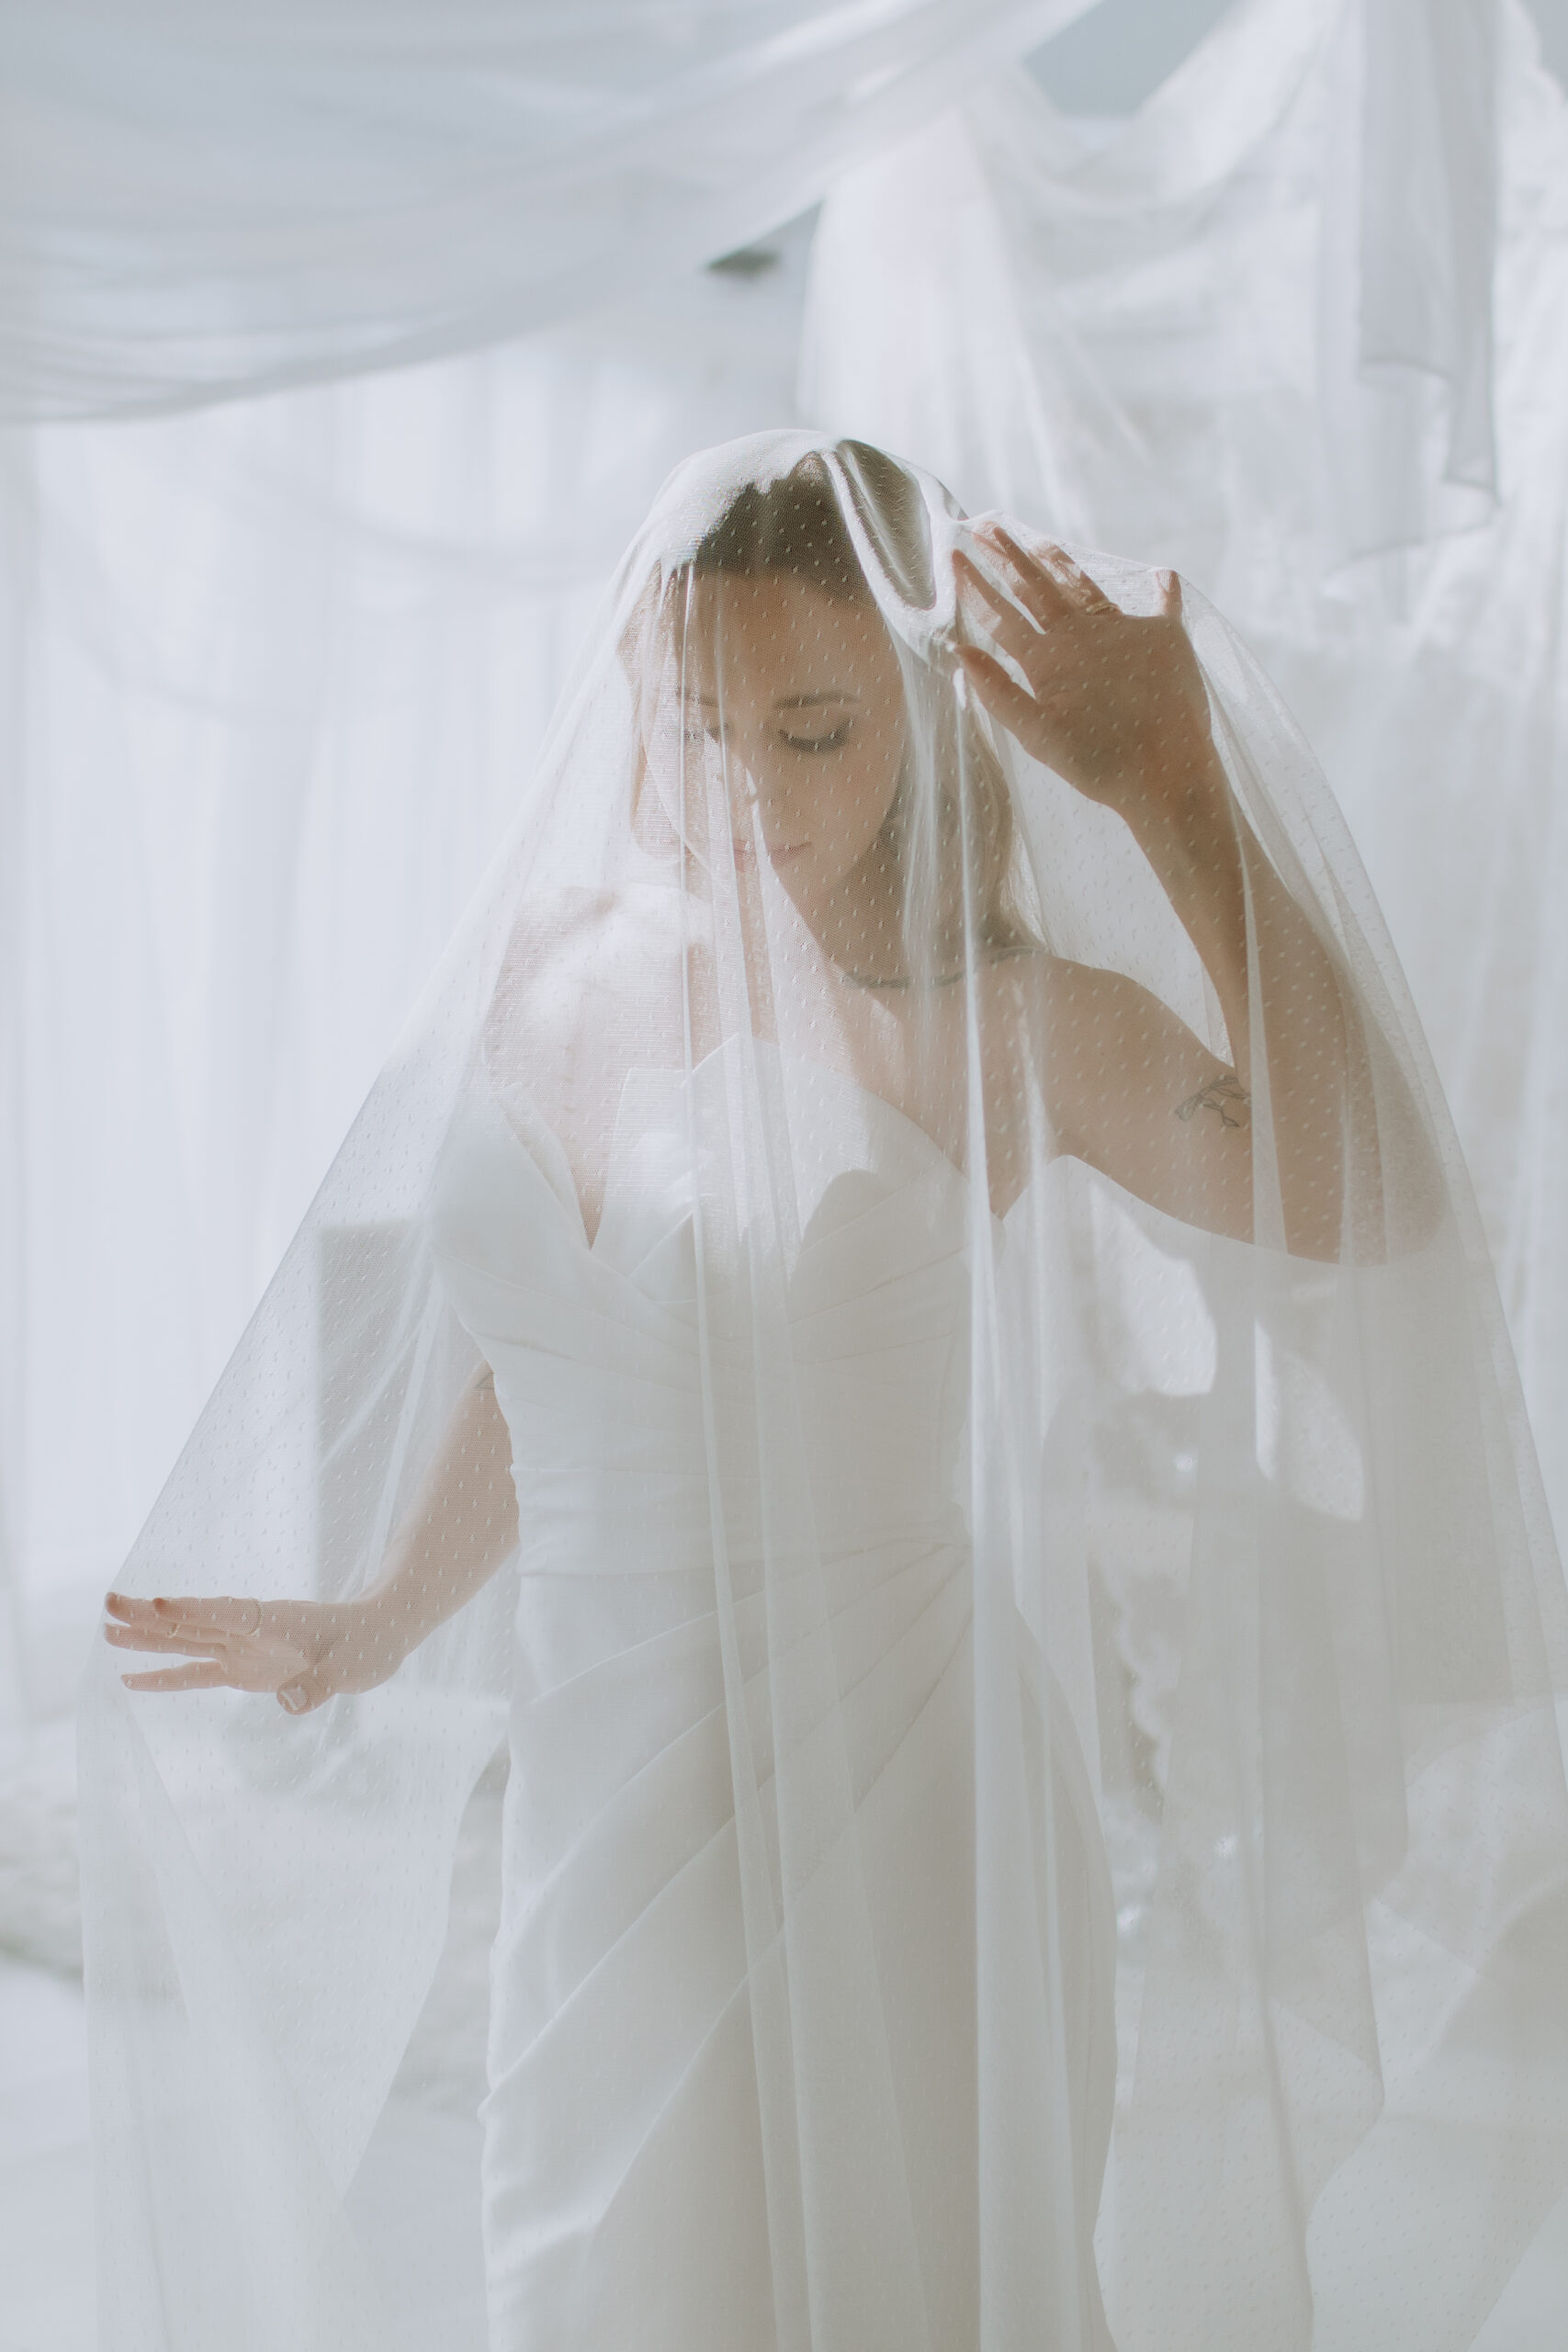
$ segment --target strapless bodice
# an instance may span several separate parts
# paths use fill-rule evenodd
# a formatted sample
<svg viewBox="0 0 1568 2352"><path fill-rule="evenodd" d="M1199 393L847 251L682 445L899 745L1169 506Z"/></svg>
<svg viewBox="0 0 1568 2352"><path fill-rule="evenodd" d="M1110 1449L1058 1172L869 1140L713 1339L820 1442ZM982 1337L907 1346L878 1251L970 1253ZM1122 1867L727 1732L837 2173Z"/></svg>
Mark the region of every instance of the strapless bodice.
<svg viewBox="0 0 1568 2352"><path fill-rule="evenodd" d="M964 1183L939 1147L895 1107L823 1068L757 1046L765 1109L786 1136L790 1194L761 1203L744 1229L724 1186L703 1182L725 1149L727 1053L712 1056L693 1073L633 1072L625 1087L601 1224L590 1247L560 1147L526 1105L477 1091L452 1132L437 1193L433 1238L448 1295L492 1368L524 1495L522 1572L559 1574L574 1560L600 1574L648 1573L689 1565L694 1540L712 1541L714 1464L732 1567L758 1551L768 1428L797 1449L809 1475L816 1540L829 1555L916 1532L955 1532L955 1466L964 1408ZM758 1396L789 1366L788 1395Z"/></svg>

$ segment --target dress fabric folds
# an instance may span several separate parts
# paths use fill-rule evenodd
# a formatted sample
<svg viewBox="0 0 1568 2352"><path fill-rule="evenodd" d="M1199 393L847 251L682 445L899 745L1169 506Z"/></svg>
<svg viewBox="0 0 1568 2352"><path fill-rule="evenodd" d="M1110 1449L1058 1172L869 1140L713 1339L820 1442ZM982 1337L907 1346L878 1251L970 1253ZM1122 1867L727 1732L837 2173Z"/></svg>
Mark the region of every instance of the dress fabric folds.
<svg viewBox="0 0 1568 2352"><path fill-rule="evenodd" d="M301 1714L256 1690L125 1690L103 1649L83 1691L85 1864L102 2286L116 2352L478 2346L655 2352L1464 2352L1568 2177L1568 1815L1554 1702L1568 1682L1568 1611L1486 1255L1426 1048L1330 793L1270 686L1195 591L962 514L935 481L863 444L784 432L726 445L679 468L627 554L506 842L176 1467L121 1581L125 1592L343 1603L363 1649ZM482 2100L406 2060L432 2012L464 1807L498 1748L507 1754ZM464 1494L475 1427L499 1430L516 1502L507 1555L468 1574L457 1532L408 1543L432 1492Z"/></svg>
<svg viewBox="0 0 1568 2352"><path fill-rule="evenodd" d="M504 1871L485 2115L484 2220L492 2305L501 2344L767 2342L773 2320L767 2210L711 1548L692 1272L683 1091L663 1076L629 1078L610 1194L593 1247L493 1102L457 1129L437 1195L434 1245L453 1304L492 1363L530 1510L523 1550ZM862 1127L865 1184L824 1188L788 1281L788 1319L807 1377L804 1437L824 1511L818 1526L828 1609L845 1684L841 1722L881 2011L859 2023L886 2039L925 2304L936 2341L964 2340L976 2290L974 2049L955 2023L974 2012L973 1687L968 1548L953 1490L965 1394L963 1181L930 1138L889 1105L817 1068L769 1059L764 1086L833 1147L848 1117ZM1114 1931L1111 1891L1086 1771L1069 1733L1059 1754L1057 1850L1073 1889L1064 1977L1089 2190L1103 2163L1114 2080ZM765 1779L772 1736L762 1596L763 1534L751 1495L728 1530L748 1726ZM1033 1660L1028 1733L1036 1746L1066 1717ZM729 1445L746 1447L744 1366L736 1362ZM699 1122L725 1074L710 1060L691 1078ZM858 2246L852 2294L874 2304L881 2284Z"/></svg>

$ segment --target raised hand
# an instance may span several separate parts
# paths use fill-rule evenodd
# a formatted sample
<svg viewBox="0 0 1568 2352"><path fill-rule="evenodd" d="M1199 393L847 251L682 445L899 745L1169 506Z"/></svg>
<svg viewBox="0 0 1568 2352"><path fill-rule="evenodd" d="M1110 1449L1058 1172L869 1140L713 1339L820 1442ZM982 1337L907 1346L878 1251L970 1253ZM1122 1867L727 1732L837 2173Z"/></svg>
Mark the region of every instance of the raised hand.
<svg viewBox="0 0 1568 2352"><path fill-rule="evenodd" d="M1174 571L1164 574L1160 611L1146 616L1124 613L1061 548L1048 544L1031 552L1003 525L985 524L975 533L976 544L1009 592L1005 595L964 552L955 556L961 619L976 642L960 647L959 658L981 701L1032 756L1053 768L1087 797L1115 808L1140 830L1139 819L1192 815L1192 795L1208 799L1218 777L1202 675L1182 625L1179 581ZM997 656L1000 652L1023 674L1022 685Z"/></svg>
<svg viewBox="0 0 1568 2352"><path fill-rule="evenodd" d="M327 1603L296 1600L265 1602L254 1597L131 1598L112 1591L107 1596L105 1636L111 1646L178 1657L187 1662L121 1676L128 1689L145 1691L173 1692L224 1687L275 1695L288 1712L303 1714L338 1692L367 1690L389 1678L403 1656L382 1616L369 1600Z"/></svg>

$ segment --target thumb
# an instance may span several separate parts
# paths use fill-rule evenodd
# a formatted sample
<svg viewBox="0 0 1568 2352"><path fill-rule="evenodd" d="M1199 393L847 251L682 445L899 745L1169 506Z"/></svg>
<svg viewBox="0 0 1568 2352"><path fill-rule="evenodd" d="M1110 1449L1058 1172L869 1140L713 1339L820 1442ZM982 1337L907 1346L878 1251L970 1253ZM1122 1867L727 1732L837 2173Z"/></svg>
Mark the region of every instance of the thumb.
<svg viewBox="0 0 1568 2352"><path fill-rule="evenodd" d="M1180 619L1182 612L1182 592L1179 575L1175 570L1165 570L1160 576L1160 609L1162 616Z"/></svg>
<svg viewBox="0 0 1568 2352"><path fill-rule="evenodd" d="M321 1687L316 1678L307 1674L299 1677L278 1690L276 1695L279 1705L292 1714L301 1714L318 1706L331 1692Z"/></svg>

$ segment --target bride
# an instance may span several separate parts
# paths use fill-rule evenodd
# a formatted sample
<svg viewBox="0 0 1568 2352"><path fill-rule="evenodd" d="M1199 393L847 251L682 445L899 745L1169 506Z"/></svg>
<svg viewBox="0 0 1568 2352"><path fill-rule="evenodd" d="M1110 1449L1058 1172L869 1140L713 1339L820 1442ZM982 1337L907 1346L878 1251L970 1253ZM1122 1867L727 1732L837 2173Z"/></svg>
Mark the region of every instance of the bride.
<svg viewBox="0 0 1568 2352"><path fill-rule="evenodd" d="M676 473L632 549L509 842L107 1603L107 1645L151 1655L124 1690L207 1695L152 1719L100 1673L85 1696L89 1952L106 2278L118 2344L379 2345L394 2340L372 2237L344 2206L434 1965L457 1815L505 1717L509 1762L477 2198L493 2346L1083 2352L1467 2345L1568 2172L1561 1997L1568 1831L1551 1701L1568 1660L1562 1599L1451 1142L1393 967L1327 794L1263 681L1190 591L956 514L940 487L867 447L778 434L710 452ZM1442 2290L1387 2303L1388 2267L1432 2266Z"/></svg>

